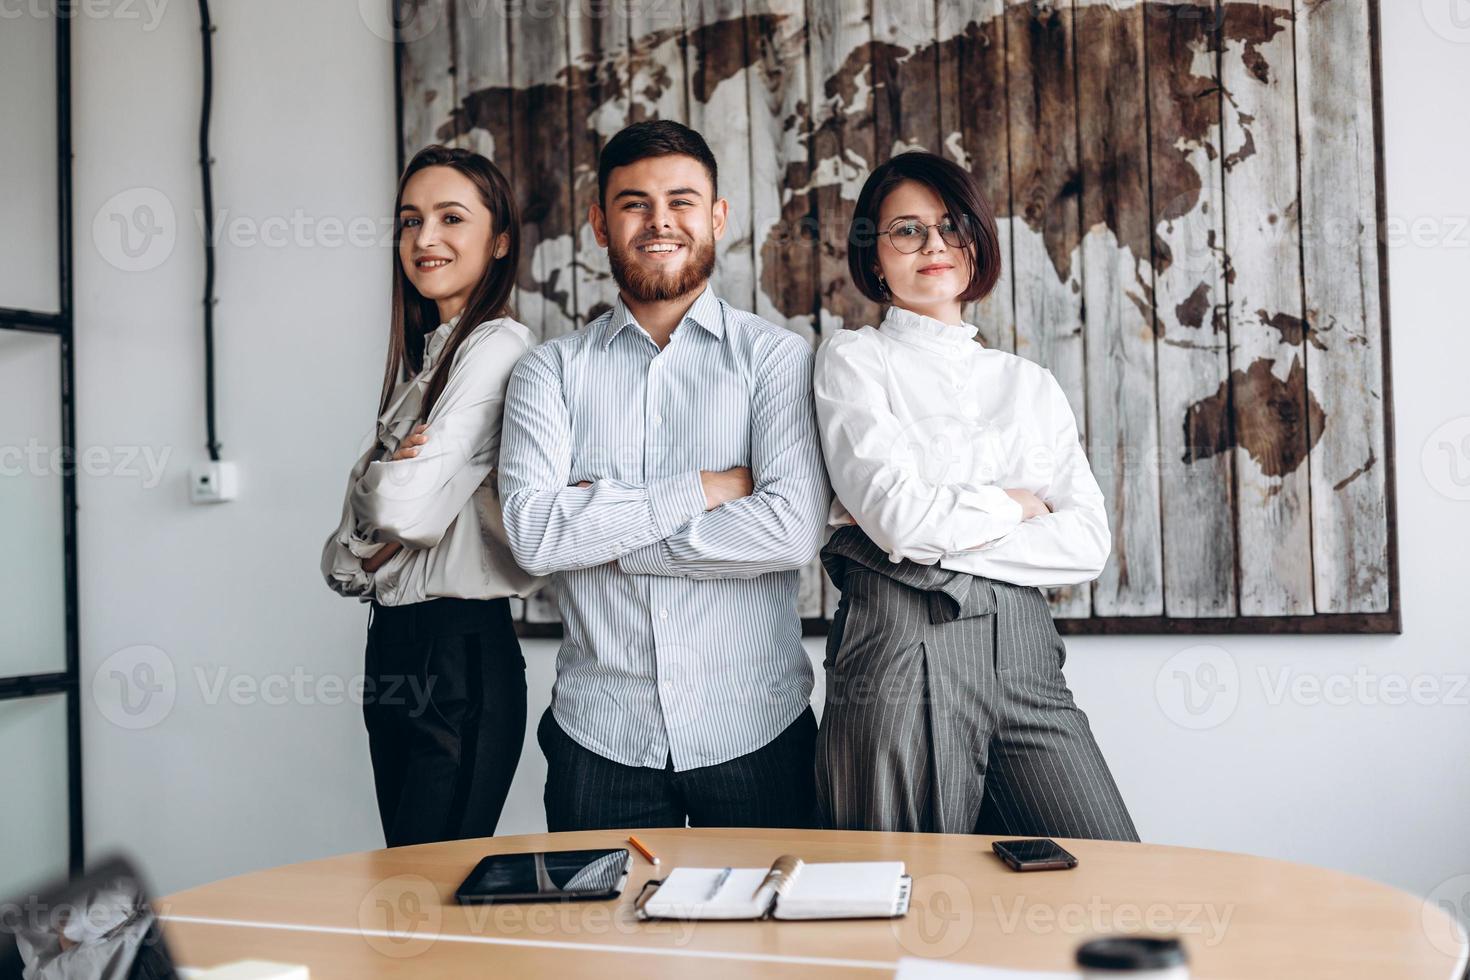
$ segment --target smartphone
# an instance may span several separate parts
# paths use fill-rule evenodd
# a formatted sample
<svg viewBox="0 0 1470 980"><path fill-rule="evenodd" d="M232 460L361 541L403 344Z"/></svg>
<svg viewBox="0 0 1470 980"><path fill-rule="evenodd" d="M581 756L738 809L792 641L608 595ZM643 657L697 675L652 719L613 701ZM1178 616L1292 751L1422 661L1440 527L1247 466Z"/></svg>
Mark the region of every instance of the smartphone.
<svg viewBox="0 0 1470 980"><path fill-rule="evenodd" d="M1030 871L1068 869L1076 867L1078 863L1077 858L1050 839L1023 839L993 842L993 851L1015 871Z"/></svg>
<svg viewBox="0 0 1470 980"><path fill-rule="evenodd" d="M481 860L456 891L456 900L462 904L614 899L620 895L628 877L631 861L627 848L556 851L490 855Z"/></svg>

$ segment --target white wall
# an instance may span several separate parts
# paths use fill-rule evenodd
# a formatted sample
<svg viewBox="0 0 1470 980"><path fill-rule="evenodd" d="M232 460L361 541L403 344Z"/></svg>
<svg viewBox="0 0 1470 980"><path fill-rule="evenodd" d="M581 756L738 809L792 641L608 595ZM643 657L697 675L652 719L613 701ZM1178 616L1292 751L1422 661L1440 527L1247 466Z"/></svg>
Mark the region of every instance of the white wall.
<svg viewBox="0 0 1470 980"><path fill-rule="evenodd" d="M78 18L74 45L79 444L169 452L162 485L124 474L83 478L79 487L83 676L145 662L175 675L177 695L128 716L103 692L86 703L84 731L88 850L123 845L143 858L163 892L258 867L381 845L358 707L289 696L285 705L210 693L219 668L249 680L350 677L360 670L366 609L329 593L316 572L320 543L336 519L345 473L370 420L384 340L390 254L384 247L325 246L319 221L385 215L393 193L392 48L362 26L356 4L217 3L216 188L218 207L257 222L301 214L307 246L224 245L219 252L219 414L226 457L243 465L243 499L221 507L190 507L184 494L187 466L204 458L195 151L198 52L194 5L170 4L158 22ZM1389 206L1396 219L1429 218L1429 245L1399 244L1390 253L1404 635L1396 637L1073 637L1067 671L1147 840L1254 852L1342 868L1423 893L1470 869L1464 814L1470 811L1470 691L1453 686L1469 672L1462 618L1470 503L1453 499L1454 473L1430 436L1445 423L1470 417L1462 366L1470 362L1470 236L1451 219L1470 215L1470 187L1462 179L1470 141L1456 97L1470 89L1470 38L1437 35L1417 4L1383 3ZM177 246L151 271L125 272L115 242L91 237L93 216L144 202L151 187L180 217ZM538 831L543 762L530 734L502 832ZM1206 716L1187 714L1175 670L1204 680L1190 651L1201 645L1229 683ZM1372 684L1387 677L1439 686L1431 704L1386 704L1391 688L1331 704L1342 682ZM533 727L550 689L554 644L528 641ZM1283 674L1331 678L1326 699L1272 695Z"/></svg>

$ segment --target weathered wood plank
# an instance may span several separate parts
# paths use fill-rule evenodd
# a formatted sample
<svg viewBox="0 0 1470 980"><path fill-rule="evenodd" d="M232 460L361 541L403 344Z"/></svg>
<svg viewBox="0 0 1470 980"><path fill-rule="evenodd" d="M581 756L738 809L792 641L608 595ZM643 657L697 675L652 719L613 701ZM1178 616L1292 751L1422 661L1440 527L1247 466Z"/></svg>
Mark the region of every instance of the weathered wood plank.
<svg viewBox="0 0 1470 980"><path fill-rule="evenodd" d="M403 158L405 165L418 150L437 141L440 128L447 123L459 100L455 77L455 40L453 35L452 0L395 0L398 4L395 15L398 23L408 29L401 46L402 134Z"/></svg>
<svg viewBox="0 0 1470 980"><path fill-rule="evenodd" d="M572 200L566 78L568 51L565 21L560 18L539 16L529 7L512 7L508 12L511 62L514 183L522 214L521 272L518 278L517 311L519 318L543 341L575 329L575 286L573 273Z"/></svg>
<svg viewBox="0 0 1470 980"><path fill-rule="evenodd" d="M1068 395L1084 446L1090 446L1086 408L1082 312L1081 223L1072 12L1070 5L1036 6L1026 0L1007 0L1005 16L1008 108L1010 131L1012 205L1017 221L1012 222L1016 329L1015 352L1049 368ZM1087 617L1093 608L1089 586L1046 590L1054 617Z"/></svg>
<svg viewBox="0 0 1470 980"><path fill-rule="evenodd" d="M571 226L575 249L575 316L578 329L597 318L615 303L618 290L611 273L606 250L597 245L588 215L591 207L598 202L597 172L599 155L607 141L628 123L631 109L628 93L629 31L626 0L611 0L601 4L571 3L569 10L569 148L571 156L572 189Z"/></svg>
<svg viewBox="0 0 1470 980"><path fill-rule="evenodd" d="M867 4L831 4L814 1L808 4L811 174L807 190L814 197L818 239L816 266L819 335L826 336L838 330L878 324L882 316L879 306L861 295L851 284L847 263L847 242L854 204L864 181L874 165L872 68L869 56L872 34ZM823 571L823 614L831 619L841 595Z"/></svg>
<svg viewBox="0 0 1470 980"><path fill-rule="evenodd" d="M873 80L875 165L907 150L919 149L940 153L936 4L930 3L895 3L888 0L871 0L872 45L871 66Z"/></svg>
<svg viewBox="0 0 1470 980"><path fill-rule="evenodd" d="M750 123L751 199L755 302L754 311L816 342L817 264L814 201L811 189L809 68L806 55L807 33L803 0L751 0L748 45L753 62L747 74Z"/></svg>
<svg viewBox="0 0 1470 980"><path fill-rule="evenodd" d="M627 92L630 123L648 119L671 119L687 123L688 113L688 95L684 59L684 20L681 0L629 0L626 9L629 34L629 57Z"/></svg>
<svg viewBox="0 0 1470 980"><path fill-rule="evenodd" d="M819 236L818 276L820 307L819 334L826 335L838 329L878 324L881 314L877 305L859 294L851 285L847 264L847 242L853 204L876 160L873 139L873 84L869 53L872 35L866 4L814 3L808 5L812 114L812 187L815 193Z"/></svg>
<svg viewBox="0 0 1470 980"><path fill-rule="evenodd" d="M1313 564L1316 608L1320 612L1380 612L1389 608L1389 537L1386 489L1385 388L1377 215L1377 145L1374 131L1371 39L1368 4L1298 0L1296 11L1297 91L1301 134L1303 253L1308 391L1321 407L1321 416L1311 415L1313 449L1310 457Z"/></svg>
<svg viewBox="0 0 1470 980"><path fill-rule="evenodd" d="M741 309L752 309L755 301L755 280L751 226L750 102L745 71L748 60L744 0L684 0L686 29L685 69L689 91L687 124L705 138L718 164L718 194L729 202L728 219L724 236L716 243L716 267L710 281L716 293Z"/></svg>
<svg viewBox="0 0 1470 980"><path fill-rule="evenodd" d="M1165 614L1180 617L1223 617L1235 614L1235 542L1232 459L1229 453L1196 454L1192 441L1192 406L1216 393L1230 378L1223 253L1223 198L1218 54L1220 42L1215 0L1151 5L1144 23L1148 80L1154 288L1158 335L1158 385Z"/></svg>
<svg viewBox="0 0 1470 980"><path fill-rule="evenodd" d="M455 124L440 133L446 137L452 129L454 144L479 152L496 163L508 179L513 179L514 154L511 147L510 42L504 8L498 4L466 3L456 7L454 26L458 102L455 109Z"/></svg>
<svg viewBox="0 0 1470 980"><path fill-rule="evenodd" d="M990 296L965 306L964 319L979 328L978 340L986 347L1015 352L1015 313L1013 271L1009 132L1006 97L1006 60L1004 0L977 0L964 4L940 4L938 19L938 93L941 152L970 170L997 215L998 243L1002 260L1002 275Z"/></svg>
<svg viewBox="0 0 1470 980"><path fill-rule="evenodd" d="M1231 382L1193 408L1191 421L1196 457L1233 450L1236 486L1240 615L1250 616L1301 615L1313 612L1307 419L1316 409L1308 400L1303 353L1295 89L1291 0L1252 0L1223 5L1225 44L1220 60L1223 91L1223 182L1225 198L1225 241L1231 275L1228 279Z"/></svg>
<svg viewBox="0 0 1470 980"><path fill-rule="evenodd" d="M752 64L746 74L750 112L751 207L756 313L816 343L816 249L814 203L810 190L810 129L806 23L804 0L749 0L747 44ZM804 619L823 616L823 568L816 558L801 573L797 610Z"/></svg>
<svg viewBox="0 0 1470 980"><path fill-rule="evenodd" d="M1116 0L1105 5L1079 4L1075 10L1077 37L1086 39L1076 47L1080 157L1082 162L1083 288L1090 459L1104 493L1113 540L1112 556L1093 586L1093 614L1113 616L1158 615L1164 610L1158 451L1155 339L1152 304L1151 228L1146 130L1138 123L1146 117L1142 0Z"/></svg>
<svg viewBox="0 0 1470 980"><path fill-rule="evenodd" d="M568 93L567 88L568 46L565 20L536 16L526 6L508 9L512 107L513 183L522 212L521 267L515 301L517 317L544 341L571 331L576 325L575 278L572 273L573 244L572 227L571 147L568 131ZM560 622L551 589L543 589L526 601L526 622Z"/></svg>

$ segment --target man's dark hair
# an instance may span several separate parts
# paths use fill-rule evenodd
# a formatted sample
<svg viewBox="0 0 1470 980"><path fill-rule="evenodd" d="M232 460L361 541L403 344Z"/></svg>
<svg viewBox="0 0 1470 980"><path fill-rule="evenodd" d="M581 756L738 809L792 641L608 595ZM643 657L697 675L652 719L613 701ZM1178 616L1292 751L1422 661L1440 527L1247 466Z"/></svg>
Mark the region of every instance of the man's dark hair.
<svg viewBox="0 0 1470 980"><path fill-rule="evenodd" d="M711 201L718 200L717 167L715 159L703 137L691 129L673 120L647 120L627 126L610 139L599 156L598 173L599 203L605 206L605 197L609 175L613 169L652 157L677 154L692 157L702 164L708 174L711 185Z"/></svg>
<svg viewBox="0 0 1470 980"><path fill-rule="evenodd" d="M965 250L970 256L970 283L959 298L964 303L982 299L994 289L1001 272L1001 257L993 209L969 171L952 161L929 152L916 150L899 153L872 171L858 197L849 231L848 254L849 270L854 284L865 297L880 303L891 302L891 296L878 278L877 265L878 220L883 202L895 186L909 179L929 186L941 200L949 216L971 242Z"/></svg>

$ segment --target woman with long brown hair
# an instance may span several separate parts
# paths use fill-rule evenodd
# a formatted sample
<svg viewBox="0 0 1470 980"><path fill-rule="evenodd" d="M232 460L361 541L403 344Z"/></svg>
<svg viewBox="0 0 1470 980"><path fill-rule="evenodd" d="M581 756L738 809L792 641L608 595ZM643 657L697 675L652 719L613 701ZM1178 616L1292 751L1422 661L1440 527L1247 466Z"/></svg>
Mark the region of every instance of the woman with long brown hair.
<svg viewBox="0 0 1470 980"><path fill-rule="evenodd" d="M542 583L516 566L505 539L495 479L504 395L512 368L535 338L507 309L519 257L519 214L507 180L488 158L465 150L431 145L414 156L398 182L391 326L377 424L349 478L340 524L324 545L321 571L334 591L370 603L363 703L381 820L388 846L493 835L521 753L526 715L525 665L511 619L508 596L529 594Z"/></svg>

